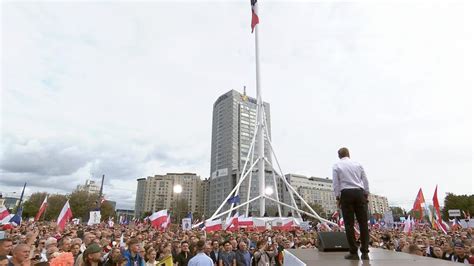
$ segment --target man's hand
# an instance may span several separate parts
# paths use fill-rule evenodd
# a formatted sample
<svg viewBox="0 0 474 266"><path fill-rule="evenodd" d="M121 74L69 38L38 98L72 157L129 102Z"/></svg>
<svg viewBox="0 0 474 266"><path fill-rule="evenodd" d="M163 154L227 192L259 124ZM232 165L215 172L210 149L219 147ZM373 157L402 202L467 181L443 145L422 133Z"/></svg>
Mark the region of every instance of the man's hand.
<svg viewBox="0 0 474 266"><path fill-rule="evenodd" d="M369 197L368 193L364 193L364 196L366 200L366 204L367 203L369 202L368 195Z"/></svg>
<svg viewBox="0 0 474 266"><path fill-rule="evenodd" d="M338 209L342 208L341 207L340 199L336 199L336 204Z"/></svg>

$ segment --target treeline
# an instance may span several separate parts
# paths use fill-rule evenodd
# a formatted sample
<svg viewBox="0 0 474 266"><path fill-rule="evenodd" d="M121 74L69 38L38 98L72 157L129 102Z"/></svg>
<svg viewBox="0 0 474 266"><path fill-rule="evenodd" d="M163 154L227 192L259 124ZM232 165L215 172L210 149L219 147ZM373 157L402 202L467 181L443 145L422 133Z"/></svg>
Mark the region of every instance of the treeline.
<svg viewBox="0 0 474 266"><path fill-rule="evenodd" d="M32 194L28 200L23 203L23 211L22 216L25 218L35 217L44 199L48 194L48 199L47 201L48 205L45 212L39 220L44 220L49 221L57 219L62 208L68 199L74 218L79 218L87 222L89 218L89 212L97 208L97 203L100 195L81 190L77 190L67 195L57 194L49 194L45 192L37 192ZM100 210L102 219L105 220L111 217L115 217L115 211L113 206L108 201L104 201L101 205Z"/></svg>

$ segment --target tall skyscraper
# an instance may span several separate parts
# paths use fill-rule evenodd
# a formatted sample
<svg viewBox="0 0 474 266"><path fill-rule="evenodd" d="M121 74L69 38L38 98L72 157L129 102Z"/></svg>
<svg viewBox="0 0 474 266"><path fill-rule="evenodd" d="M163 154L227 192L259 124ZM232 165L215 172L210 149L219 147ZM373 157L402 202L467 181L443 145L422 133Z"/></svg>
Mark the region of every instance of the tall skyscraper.
<svg viewBox="0 0 474 266"><path fill-rule="evenodd" d="M231 90L218 98L214 104L213 109L212 137L211 154L210 185L209 202L206 214L211 215L220 205L237 183L244 166L247 155L249 151L253 136L257 117L257 100L244 94ZM255 169L252 178L250 199L257 195L259 187ZM242 203L246 201L248 188L248 177L244 183L240 186L239 193ZM270 104L264 103L267 127L271 137L270 110ZM266 186L272 186L273 182L272 173L268 164L265 168L266 176ZM270 150L269 145L265 145L265 155L271 162ZM257 211L255 207L258 202L254 202L255 204L251 206L251 210ZM222 210L228 209L230 205L226 204ZM273 205L268 202L267 205ZM272 217L274 213L269 214Z"/></svg>
<svg viewBox="0 0 474 266"><path fill-rule="evenodd" d="M147 183L147 179L145 178L141 178L137 179L137 188L135 204L135 217L138 218L143 218L145 205L145 195Z"/></svg>

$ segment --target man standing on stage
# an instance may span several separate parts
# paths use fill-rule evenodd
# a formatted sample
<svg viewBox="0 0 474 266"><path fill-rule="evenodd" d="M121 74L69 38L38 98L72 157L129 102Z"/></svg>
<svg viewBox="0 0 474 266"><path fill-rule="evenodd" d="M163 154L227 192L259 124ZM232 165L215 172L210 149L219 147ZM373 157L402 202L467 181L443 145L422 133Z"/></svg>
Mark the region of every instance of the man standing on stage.
<svg viewBox="0 0 474 266"><path fill-rule="evenodd" d="M344 147L338 150L338 155L340 159L333 167L333 187L337 202L338 207L340 207L342 211L347 239L349 244L350 252L345 258L351 260L359 260L355 238L354 223L354 213L359 224L361 245L360 249L362 253L361 259L365 260L369 260L368 251L369 238L368 225L368 201L369 187L367 178L363 168L360 164L351 160L348 148Z"/></svg>

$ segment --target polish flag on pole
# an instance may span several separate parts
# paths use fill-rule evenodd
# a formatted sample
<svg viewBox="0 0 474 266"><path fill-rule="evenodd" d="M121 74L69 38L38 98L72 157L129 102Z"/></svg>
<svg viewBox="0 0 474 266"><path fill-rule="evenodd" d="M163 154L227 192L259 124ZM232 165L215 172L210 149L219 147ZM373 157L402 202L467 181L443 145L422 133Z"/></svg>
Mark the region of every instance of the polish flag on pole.
<svg viewBox="0 0 474 266"><path fill-rule="evenodd" d="M423 220L424 215L424 211L425 201L423 194L422 189L420 188L413 206L413 210L415 211L419 211L420 215L420 219Z"/></svg>
<svg viewBox="0 0 474 266"><path fill-rule="evenodd" d="M440 206L437 195L437 185L433 196L433 205L435 212L436 219L435 220L437 221L436 224L445 234L448 229L443 222L440 210Z"/></svg>
<svg viewBox="0 0 474 266"><path fill-rule="evenodd" d="M218 220L205 221L205 231L207 232L218 231L222 229L222 223L220 219L216 219Z"/></svg>
<svg viewBox="0 0 474 266"><path fill-rule="evenodd" d="M227 220L224 228L226 229L224 230L237 230L238 228L238 212L236 212L233 216L228 219Z"/></svg>
<svg viewBox="0 0 474 266"><path fill-rule="evenodd" d="M34 220L37 221L39 220L41 216L44 212L47 207L47 202L48 196L47 194L39 209L38 213L36 215Z"/></svg>
<svg viewBox="0 0 474 266"><path fill-rule="evenodd" d="M161 210L152 214L149 218L151 225L157 228L161 227L162 224L166 222L168 217L166 208L165 210Z"/></svg>
<svg viewBox="0 0 474 266"><path fill-rule="evenodd" d="M257 6L257 0L251 0L252 15L251 24L252 34L254 31L254 29L259 22L259 18L257 14L257 10L256 4Z"/></svg>
<svg viewBox="0 0 474 266"><path fill-rule="evenodd" d="M60 229L60 230L64 230L66 224L73 216L69 203L69 200L68 200L63 207L61 211L57 220L57 224Z"/></svg>

